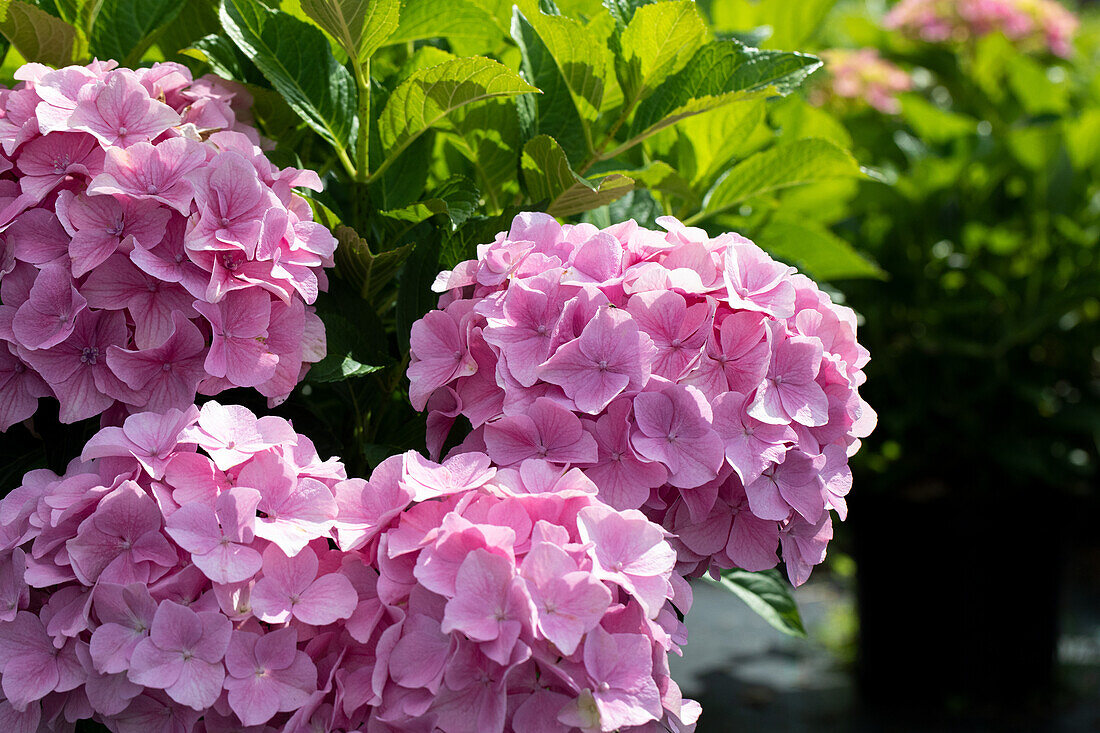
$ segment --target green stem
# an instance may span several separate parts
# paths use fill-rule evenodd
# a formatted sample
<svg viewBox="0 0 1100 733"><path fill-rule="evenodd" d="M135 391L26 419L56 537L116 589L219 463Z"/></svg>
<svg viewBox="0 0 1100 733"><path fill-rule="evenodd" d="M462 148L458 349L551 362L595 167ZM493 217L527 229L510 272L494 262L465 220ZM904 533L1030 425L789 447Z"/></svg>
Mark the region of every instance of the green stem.
<svg viewBox="0 0 1100 733"><path fill-rule="evenodd" d="M355 165L349 157L346 150L342 148L335 147L337 157L343 165L345 169L353 179L357 178L357 171Z"/></svg>
<svg viewBox="0 0 1100 733"><path fill-rule="evenodd" d="M359 122L356 151L357 177L361 182L369 179L369 152L371 117L370 58L361 64L357 60L352 61L358 92L358 107L357 111Z"/></svg>

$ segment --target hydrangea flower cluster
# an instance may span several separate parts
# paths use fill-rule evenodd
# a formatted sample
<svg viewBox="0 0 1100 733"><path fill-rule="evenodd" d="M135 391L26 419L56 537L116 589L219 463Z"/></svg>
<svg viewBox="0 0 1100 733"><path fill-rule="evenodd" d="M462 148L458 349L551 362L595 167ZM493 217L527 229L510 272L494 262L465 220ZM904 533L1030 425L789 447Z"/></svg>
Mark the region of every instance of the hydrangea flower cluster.
<svg viewBox="0 0 1100 733"><path fill-rule="evenodd" d="M667 657L686 641L686 630L676 614L690 608L690 587L673 572L676 556L663 531L636 510L617 511L598 500L596 486L578 470L534 458L497 471L486 454L470 452L436 464L412 452L381 463L368 482L350 480L337 491L353 490L365 513L342 517L337 529L342 547L360 547L376 561L378 610L374 659L355 663L336 683L343 688L343 710L357 726L369 711L370 730L419 731L612 731L616 730L693 731L699 705L683 699L669 672Z"/></svg>
<svg viewBox="0 0 1100 733"><path fill-rule="evenodd" d="M675 612L690 607L690 589L672 572L676 557L662 530L636 511L619 512L598 501L595 486L579 471L536 459L498 472L486 456L469 453L436 465L413 453L384 461L368 481L347 478L340 462L320 459L312 443L279 417L257 417L244 408L209 402L201 408L139 413L96 434L62 476L36 469L0 505L0 715L15 731L62 730L91 717L120 733L226 733L233 731L443 730L448 731L610 731L618 728L691 730L698 711L669 678L667 653L678 650L686 633Z"/></svg>
<svg viewBox="0 0 1100 733"><path fill-rule="evenodd" d="M910 75L895 64L881 57L876 48L857 49L834 49L820 53L826 62L830 75L826 84L814 90L814 103L827 103L832 97L867 105L885 114L897 114L902 110L897 94L911 90L913 83Z"/></svg>
<svg viewBox="0 0 1100 733"><path fill-rule="evenodd" d="M1063 57L1072 55L1072 41L1079 25L1077 17L1057 0L900 0L885 17L885 27L900 30L910 36L934 43L965 40L999 32L1023 48L1044 50Z"/></svg>
<svg viewBox="0 0 1100 733"><path fill-rule="evenodd" d="M312 444L280 417L257 418L243 408L209 402L202 408L130 415L120 427L103 427L61 477L45 469L28 472L21 485L0 501L0 594L0 681L3 715L21 730L40 730L95 716L117 731L191 731L202 713L216 707L217 718L255 726L303 706L318 689L319 670L305 650L318 628L362 617L359 568L341 565L342 556L327 544L337 520L336 488L346 477L341 463L320 460ZM214 723L208 713L206 731L240 729Z"/></svg>
<svg viewBox="0 0 1100 733"><path fill-rule="evenodd" d="M823 559L831 531L830 509L844 519L851 475L846 462L875 424L875 414L858 395L869 353L856 342L856 314L836 304L808 278L775 261L752 242L731 232L713 238L670 217L657 220L666 232L649 231L630 221L602 230L587 224L561 225L545 214L522 214L490 244L478 246L478 257L438 277L439 307L414 325L411 332L410 397L416 409L428 409L429 450L438 456L457 416L467 416L473 430L451 453L484 452L503 469L533 458L580 469L599 487L600 498L618 510L640 509L675 535L681 574L735 567L759 571L776 565L780 545L791 580L799 585Z"/></svg>
<svg viewBox="0 0 1100 733"><path fill-rule="evenodd" d="M114 61L55 69L29 63L16 72L20 85L0 92L0 391L0 431L34 414L40 396L57 396L61 421L72 422L113 410L117 419L139 410L185 409L199 392L212 395L232 386L254 387L274 403L286 398L309 365L325 355L324 328L310 305L327 284L323 268L332 265L335 238L313 219L309 206L293 187L321 188L315 173L273 166L261 151L259 133L240 119L252 103L243 87L209 76L194 81L187 67L167 62L136 70L116 68Z"/></svg>

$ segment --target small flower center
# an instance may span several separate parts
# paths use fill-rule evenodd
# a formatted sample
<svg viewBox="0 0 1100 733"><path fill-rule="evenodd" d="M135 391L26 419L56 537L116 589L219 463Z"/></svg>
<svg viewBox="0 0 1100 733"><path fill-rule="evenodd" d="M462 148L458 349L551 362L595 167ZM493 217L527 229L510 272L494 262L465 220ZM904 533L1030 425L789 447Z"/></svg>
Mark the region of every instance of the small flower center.
<svg viewBox="0 0 1100 733"><path fill-rule="evenodd" d="M122 234L124 227L124 223L120 220L116 220L106 229L106 233L112 236L118 236Z"/></svg>
<svg viewBox="0 0 1100 733"><path fill-rule="evenodd" d="M152 182L147 185L146 191L148 195L155 195L159 193L158 186Z"/></svg>
<svg viewBox="0 0 1100 733"><path fill-rule="evenodd" d="M99 348L95 346L83 347L80 361L85 364L94 365L97 363L99 353Z"/></svg>
<svg viewBox="0 0 1100 733"><path fill-rule="evenodd" d="M599 688L600 692L607 692L610 690L610 686L608 682L605 681L600 683Z"/></svg>
<svg viewBox="0 0 1100 733"><path fill-rule="evenodd" d="M600 372L607 371L608 364L607 360L600 360L597 365Z"/></svg>
<svg viewBox="0 0 1100 733"><path fill-rule="evenodd" d="M66 172L70 164L70 158L66 155L62 155L55 159L54 163L55 173L61 174Z"/></svg>
<svg viewBox="0 0 1100 733"><path fill-rule="evenodd" d="M118 136L121 137L125 137L128 133L128 129L124 126L120 126L118 129Z"/></svg>
<svg viewBox="0 0 1100 733"><path fill-rule="evenodd" d="M224 216L220 218L219 223L221 227L225 228L229 226L230 225L230 221L226 216L225 218Z"/></svg>
<svg viewBox="0 0 1100 733"><path fill-rule="evenodd" d="M166 362L166 363L162 364L162 371L166 372L171 371L172 367L171 364Z"/></svg>

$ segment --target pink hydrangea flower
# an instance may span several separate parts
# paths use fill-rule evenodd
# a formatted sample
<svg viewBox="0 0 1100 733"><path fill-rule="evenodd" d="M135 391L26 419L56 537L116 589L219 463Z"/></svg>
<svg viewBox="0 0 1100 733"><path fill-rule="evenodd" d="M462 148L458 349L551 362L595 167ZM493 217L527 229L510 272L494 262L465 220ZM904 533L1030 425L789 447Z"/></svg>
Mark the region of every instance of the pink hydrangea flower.
<svg viewBox="0 0 1100 733"><path fill-rule="evenodd" d="M496 465L521 470L526 460L540 459L583 472L597 487L601 500L618 510L638 510L676 535L677 571L688 576L738 566L759 570L779 563L780 530L798 522L816 523L831 509L843 518L850 484L847 460L874 425L875 414L858 395L869 354L856 340L855 313L835 303L811 281L738 234L710 235L666 216L658 220L664 232L648 231L630 220L602 231L589 224L562 225L544 214L517 215L510 230L477 247L478 257L438 276L439 307L415 326L409 379L414 406L428 409L429 445L437 452L457 419L466 415L472 431L447 459L484 450ZM813 546L787 567L800 583L820 553Z"/></svg>
<svg viewBox="0 0 1100 733"><path fill-rule="evenodd" d="M320 460L308 439L295 433L287 421L212 402L205 407L130 414L121 426L101 428L62 477L45 470L34 471L0 502L0 677L8 712L33 726L65 709L69 722L93 717L115 730L196 732L199 719L220 720L226 731L269 722L280 728L325 682L332 665L319 668L308 650L317 634L346 634L353 644L369 643L373 589L370 554L329 552L326 540L337 540L333 521L296 525L305 538L296 556L287 559L278 544L260 537L256 527L286 506L287 490L278 481L308 488L306 505L329 506L335 519L335 487L347 480L341 465ZM306 545L316 535L319 549Z"/></svg>
<svg viewBox="0 0 1100 733"><path fill-rule="evenodd" d="M830 75L824 84L813 91L811 98L816 104L843 103L869 106L888 115L901 113L901 105L897 94L911 90L913 83L910 75L895 64L881 57L876 48L833 49L822 52Z"/></svg>
<svg viewBox="0 0 1100 733"><path fill-rule="evenodd" d="M471 730L502 733L529 722L549 730L654 730L656 726L689 732L699 712L668 675L667 654L678 652L686 632L678 617L690 607L690 594L675 573L677 556L665 531L636 510L618 511L599 500L596 486L580 470L535 457L500 469L484 454L467 451L438 464L411 452L383 461L368 480L347 479L339 464L319 459L310 442L279 417L257 417L244 408L210 402L202 409L136 414L96 434L63 476L37 469L0 502L0 715L21 730L33 731L44 721L92 719L126 733L211 733L225 731ZM309 487L303 511L332 504L334 517L313 523L291 513L292 525L280 530L301 535L304 544L287 553L282 534L265 539L257 528L279 516L302 485ZM792 517L783 538L809 563L819 546Z"/></svg>
<svg viewBox="0 0 1100 733"><path fill-rule="evenodd" d="M934 43L965 40L999 32L1025 50L1044 50L1059 56L1068 57L1073 53L1072 41L1079 25L1077 17L1066 7L1055 0L903 0L891 8L884 21L887 28L900 30L908 36Z"/></svg>
<svg viewBox="0 0 1100 733"><path fill-rule="evenodd" d="M378 469L370 480L380 486L395 481L410 488L395 495L382 532L373 544L380 573L377 590L384 611L378 628L378 650L370 675L349 666L335 674L346 690L365 683L371 690L343 699L345 716L398 730L440 729L489 731L522 730L518 721L541 714L537 729L568 731L581 724L577 715L585 716L584 730L632 730L683 718L689 731L697 714L680 703L679 690L667 674L667 654L682 631L670 604L687 605L672 590L676 555L661 529L636 511L618 512L597 499L594 486L580 474L540 459L529 459L516 468L480 472L461 489L408 505L409 496L426 478L424 459L407 453L404 472L397 463ZM512 727L506 727L505 711L515 711ZM484 456L470 453L477 465L486 465ZM357 719L351 708L365 704Z"/></svg>
<svg viewBox="0 0 1100 733"><path fill-rule="evenodd" d="M251 102L243 88L208 77L193 81L187 68L170 62L136 70L116 68L112 61L55 70L31 63L15 73L20 83L0 96L0 219L7 240L0 262L6 285L0 289L1 339L0 373L32 374L6 380L0 398L0 430L33 415L39 397L50 395L59 399L61 420L69 423L110 411L112 415L190 406L199 390L209 395L231 387L254 387L274 405L286 398L304 374L304 367L324 356L324 330L311 305L326 286L324 268L332 266L335 238L311 218L310 208L292 187L320 188L319 178L308 172L274 167L260 150L257 131L240 120Z"/></svg>

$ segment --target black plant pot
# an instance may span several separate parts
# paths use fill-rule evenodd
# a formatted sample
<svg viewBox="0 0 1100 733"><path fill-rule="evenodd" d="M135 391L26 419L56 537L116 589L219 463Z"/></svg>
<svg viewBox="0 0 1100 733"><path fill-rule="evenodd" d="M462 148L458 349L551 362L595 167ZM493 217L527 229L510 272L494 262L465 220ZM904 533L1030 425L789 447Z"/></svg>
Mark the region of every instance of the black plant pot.
<svg viewBox="0 0 1100 733"><path fill-rule="evenodd" d="M1038 710L1050 701L1054 688L1060 565L1060 525L1065 525L1051 493L1006 482L982 482L1000 488L988 494L969 485L947 487L938 482L906 491L867 491L851 500L851 519L857 563L860 628L859 682L863 701L873 709L921 711L933 715Z"/></svg>

